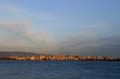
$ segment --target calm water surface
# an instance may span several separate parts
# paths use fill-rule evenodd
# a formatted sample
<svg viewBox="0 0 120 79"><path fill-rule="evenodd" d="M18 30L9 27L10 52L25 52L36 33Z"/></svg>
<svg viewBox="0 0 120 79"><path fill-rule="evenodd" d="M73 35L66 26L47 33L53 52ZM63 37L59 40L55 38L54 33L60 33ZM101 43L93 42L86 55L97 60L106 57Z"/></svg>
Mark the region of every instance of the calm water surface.
<svg viewBox="0 0 120 79"><path fill-rule="evenodd" d="M120 62L107 62L97 61L99 62L91 61L5 61L1 60L0 63L0 79L120 79Z"/></svg>

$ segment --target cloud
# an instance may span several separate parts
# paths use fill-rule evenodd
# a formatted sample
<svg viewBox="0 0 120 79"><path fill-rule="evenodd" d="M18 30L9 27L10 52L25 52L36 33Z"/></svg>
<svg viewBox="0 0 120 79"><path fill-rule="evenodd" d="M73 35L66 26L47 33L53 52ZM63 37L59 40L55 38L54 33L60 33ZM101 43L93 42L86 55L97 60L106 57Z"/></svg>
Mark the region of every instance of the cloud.
<svg viewBox="0 0 120 79"><path fill-rule="evenodd" d="M113 37L100 38L94 39L90 40L92 39L87 39L81 40L81 37L79 36L77 37L75 37L71 39L65 40L67 41L63 41L59 44L60 46L59 51L61 51L61 49L63 53L67 54L71 54L86 55L107 55L116 56L120 56L120 37L116 37L112 36Z"/></svg>
<svg viewBox="0 0 120 79"><path fill-rule="evenodd" d="M4 46L8 47L13 46L14 50L23 48L23 47L28 48L31 50L40 51L45 51L47 52L54 49L51 48L55 45L54 44L52 40L52 38L47 31L43 31L37 32L35 33L29 30L28 29L31 22L27 19L23 19L23 20L14 21L0 20L0 29L2 29L3 30L4 28L4 33L6 33L8 34L8 37L6 38L2 38L0 41L1 45L0 47ZM6 34L2 34L4 35ZM4 37L6 36L2 36Z"/></svg>
<svg viewBox="0 0 120 79"><path fill-rule="evenodd" d="M6 19L5 16L3 18L5 19L0 19L0 29L4 29L5 30L5 34L8 34L8 36L6 39L4 35L4 39L1 39L2 46L5 47L3 46L8 46L8 47L12 45L13 46L18 48L15 49L24 47L28 48L32 48L31 50L42 51L40 50L49 52L54 50L54 48L52 48L56 45L55 44L53 40L54 40L51 34L50 34L45 28L43 32L43 28L38 30L40 31L38 32L33 32L32 30L28 30L32 27L29 27L33 23L33 19L40 21L41 21L41 20L46 22L47 21L54 21L58 20L57 17L47 12L41 11L42 12L37 12L37 13L33 11L31 13L31 11L27 9L27 11L25 8L21 8L17 6L9 4L2 2L0 4L0 12L3 13L11 14L12 17L15 17L15 20L8 17ZM39 28L41 27L40 25ZM33 27L35 26L31 26ZM22 18L24 19L21 19ZM17 20L18 19L20 20ZM7 40L8 39L10 40Z"/></svg>
<svg viewBox="0 0 120 79"><path fill-rule="evenodd" d="M89 26L81 27L79 34L76 34L72 36L69 36L65 38L56 44L55 41L48 31L44 30L43 31L41 30L38 32L33 32L29 30L29 27L32 22L30 20L26 19L22 19L22 20L13 21L7 20L0 20L0 28L6 32L3 32L8 34L8 36L7 38L3 38L2 39L0 35L1 40L0 41L0 50L21 50L25 51L42 52L46 52L50 54L50 52L55 53L66 54L70 54L87 55L107 55L116 56L120 55L118 52L120 52L120 36L116 35L115 36L113 32L112 34L110 29L108 29L112 26L102 23L104 24L94 24ZM5 37L4 35L3 37ZM109 30L106 30L107 29ZM105 35L102 35L103 34Z"/></svg>
<svg viewBox="0 0 120 79"><path fill-rule="evenodd" d="M78 35L70 36L65 38L59 43L57 44L59 45L58 50L65 54L71 54L86 55L107 55L116 56L120 55L119 53L120 51L120 36L113 34L115 33L110 31L112 30L112 31L114 30L109 28L113 27L112 25L108 24L108 26L105 22L105 24L103 23L101 24L97 23L95 24L86 26L82 26Z"/></svg>
<svg viewBox="0 0 120 79"><path fill-rule="evenodd" d="M24 20L15 21L5 20L0 20L0 28L5 30L8 31L12 32L16 34L16 37L18 34L19 37L23 37L24 39L29 40L29 36L31 33L27 30L27 26L28 26L30 22L26 19L22 19Z"/></svg>

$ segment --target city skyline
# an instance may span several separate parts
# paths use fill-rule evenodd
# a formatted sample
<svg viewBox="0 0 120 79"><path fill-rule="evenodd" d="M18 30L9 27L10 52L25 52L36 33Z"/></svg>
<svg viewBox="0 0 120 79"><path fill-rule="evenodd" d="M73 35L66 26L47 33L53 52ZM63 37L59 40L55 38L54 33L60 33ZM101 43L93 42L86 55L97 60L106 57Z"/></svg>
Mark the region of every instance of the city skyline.
<svg viewBox="0 0 120 79"><path fill-rule="evenodd" d="M120 21L119 23L120 15L120 1L118 0L87 0L1 0L0 3L0 18L1 16L0 23L0 51L20 51L33 52L49 54L66 54L87 55L98 55L102 56L106 55L111 56L120 56L120 31L119 33L120 26Z"/></svg>

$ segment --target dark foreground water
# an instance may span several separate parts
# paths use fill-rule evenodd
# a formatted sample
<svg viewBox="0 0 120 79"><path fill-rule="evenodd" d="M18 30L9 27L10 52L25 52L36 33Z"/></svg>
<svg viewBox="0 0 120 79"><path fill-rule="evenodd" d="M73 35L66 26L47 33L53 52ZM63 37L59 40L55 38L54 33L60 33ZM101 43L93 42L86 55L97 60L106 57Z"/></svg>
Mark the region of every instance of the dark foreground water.
<svg viewBox="0 0 120 79"><path fill-rule="evenodd" d="M0 64L0 79L120 79L120 62L106 62L84 61L2 61L1 59Z"/></svg>

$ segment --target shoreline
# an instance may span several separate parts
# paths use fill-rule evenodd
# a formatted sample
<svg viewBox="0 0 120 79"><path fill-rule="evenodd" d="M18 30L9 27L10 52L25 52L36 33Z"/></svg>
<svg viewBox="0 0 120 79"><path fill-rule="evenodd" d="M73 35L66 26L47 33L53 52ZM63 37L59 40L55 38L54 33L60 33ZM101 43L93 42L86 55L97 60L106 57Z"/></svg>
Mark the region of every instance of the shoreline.
<svg viewBox="0 0 120 79"><path fill-rule="evenodd" d="M29 61L36 61L34 60L39 61L43 61L41 60L47 61L45 60L54 61L120 61L120 58L114 58L110 56L80 56L68 55L64 56L60 55L41 55L37 56L8 56L0 57L0 60L13 60L22 61L20 60Z"/></svg>

